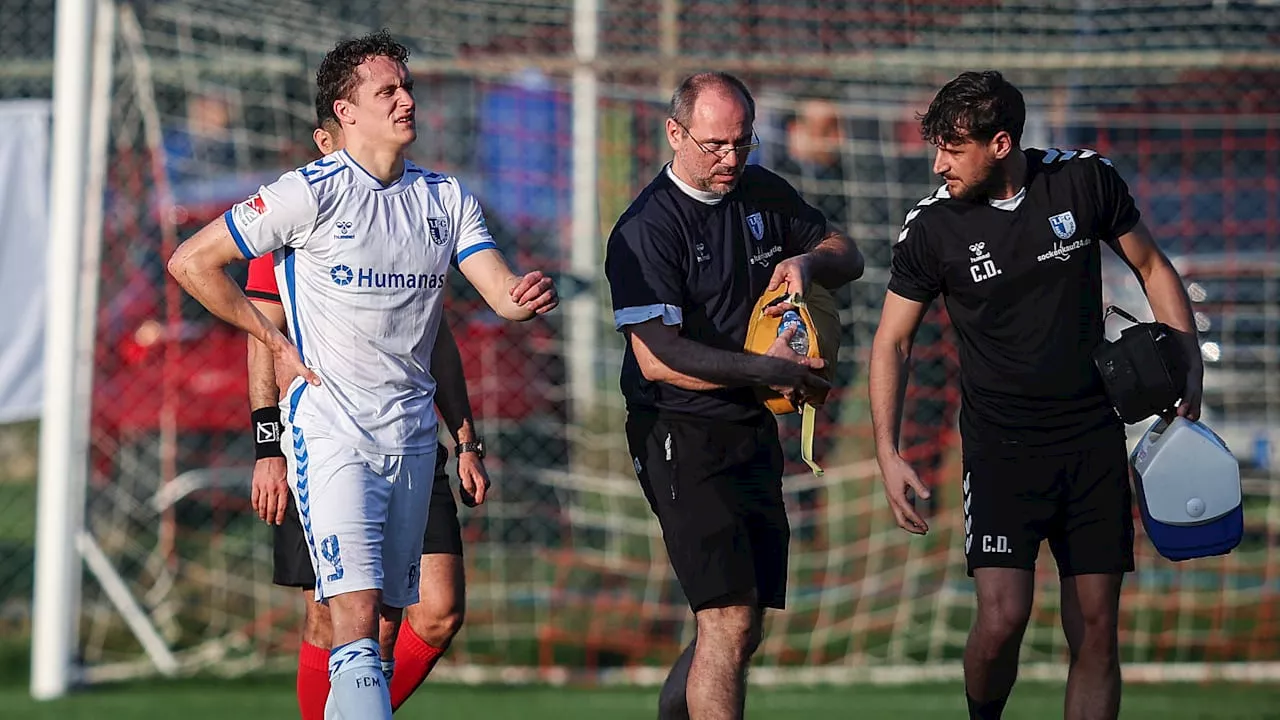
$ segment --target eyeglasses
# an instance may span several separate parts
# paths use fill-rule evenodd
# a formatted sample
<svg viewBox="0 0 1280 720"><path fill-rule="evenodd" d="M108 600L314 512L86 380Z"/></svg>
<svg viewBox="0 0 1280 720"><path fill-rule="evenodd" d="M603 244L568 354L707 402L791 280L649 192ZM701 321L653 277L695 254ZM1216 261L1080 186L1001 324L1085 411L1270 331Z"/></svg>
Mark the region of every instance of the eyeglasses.
<svg viewBox="0 0 1280 720"><path fill-rule="evenodd" d="M695 138L683 124L673 118L674 122L678 125L703 153L711 155L721 160L732 153L737 154L749 154L760 146L760 141L753 129L752 134L752 143L737 146L721 144L706 145Z"/></svg>

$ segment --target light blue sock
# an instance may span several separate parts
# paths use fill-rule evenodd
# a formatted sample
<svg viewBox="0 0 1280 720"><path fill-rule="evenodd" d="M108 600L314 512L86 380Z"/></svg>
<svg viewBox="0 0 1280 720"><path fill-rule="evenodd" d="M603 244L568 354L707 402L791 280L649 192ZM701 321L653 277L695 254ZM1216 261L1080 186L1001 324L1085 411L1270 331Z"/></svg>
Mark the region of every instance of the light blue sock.
<svg viewBox="0 0 1280 720"><path fill-rule="evenodd" d="M384 677L388 683L387 687L390 688L390 682L394 673L395 661L394 659L383 659L381 662L381 667Z"/></svg>
<svg viewBox="0 0 1280 720"><path fill-rule="evenodd" d="M337 709L335 716L347 720L391 720L392 714L389 693L389 684L384 675L378 642L372 639L363 638L332 649L329 660L329 671L331 690L326 708L326 717L330 716L330 710Z"/></svg>

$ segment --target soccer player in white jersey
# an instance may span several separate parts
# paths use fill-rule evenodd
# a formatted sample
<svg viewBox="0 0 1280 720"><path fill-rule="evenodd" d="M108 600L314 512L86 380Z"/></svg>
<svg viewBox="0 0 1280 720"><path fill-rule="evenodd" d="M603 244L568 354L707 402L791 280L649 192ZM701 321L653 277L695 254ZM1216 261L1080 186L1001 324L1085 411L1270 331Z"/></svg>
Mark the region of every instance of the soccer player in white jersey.
<svg viewBox="0 0 1280 720"><path fill-rule="evenodd" d="M554 283L538 271L519 277L510 271L488 233L477 201L452 177L425 171L404 158L416 135L413 84L406 65L408 51L383 32L340 43L323 60L317 73L317 114L332 110L346 139L346 148L282 176L183 243L169 261L169 270L185 289L213 313L250 333L271 350L282 400L291 483L317 574L316 598L329 603L332 618L331 693L325 715L349 720L392 717L378 640L381 616L384 637L394 637L404 607L417 602L420 553L434 470L436 427L430 357L439 324L449 265L454 262L495 311L507 319L525 320L556 305ZM273 253L291 341L255 309L225 270L228 263Z"/></svg>

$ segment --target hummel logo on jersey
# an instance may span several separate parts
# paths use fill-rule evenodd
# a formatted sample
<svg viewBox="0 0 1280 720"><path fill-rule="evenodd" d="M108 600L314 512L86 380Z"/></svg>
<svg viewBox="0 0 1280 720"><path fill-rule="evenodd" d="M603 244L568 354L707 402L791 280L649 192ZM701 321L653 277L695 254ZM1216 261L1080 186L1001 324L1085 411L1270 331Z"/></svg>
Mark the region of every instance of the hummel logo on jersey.
<svg viewBox="0 0 1280 720"><path fill-rule="evenodd" d="M343 220L335 223L335 239L354 239L355 236L352 231L353 227L353 223L351 221Z"/></svg>
<svg viewBox="0 0 1280 720"><path fill-rule="evenodd" d="M1049 217L1049 221L1057 237L1063 240L1069 239L1074 233L1076 229L1076 223L1073 215L1070 211Z"/></svg>
<svg viewBox="0 0 1280 720"><path fill-rule="evenodd" d="M764 236L764 223L761 213L757 212L747 216L746 219L749 229L755 241L758 242L762 241Z"/></svg>
<svg viewBox="0 0 1280 720"><path fill-rule="evenodd" d="M432 240L436 245L443 246L449 241L449 221L447 217L428 217L427 220L429 233Z"/></svg>
<svg viewBox="0 0 1280 720"><path fill-rule="evenodd" d="M971 277L976 284L1001 274L1002 270L995 266L990 254L985 251L985 242L970 244L969 249L972 255L969 261Z"/></svg>
<svg viewBox="0 0 1280 720"><path fill-rule="evenodd" d="M695 244L695 258L698 263L703 263L710 260L711 256L704 243L699 242Z"/></svg>

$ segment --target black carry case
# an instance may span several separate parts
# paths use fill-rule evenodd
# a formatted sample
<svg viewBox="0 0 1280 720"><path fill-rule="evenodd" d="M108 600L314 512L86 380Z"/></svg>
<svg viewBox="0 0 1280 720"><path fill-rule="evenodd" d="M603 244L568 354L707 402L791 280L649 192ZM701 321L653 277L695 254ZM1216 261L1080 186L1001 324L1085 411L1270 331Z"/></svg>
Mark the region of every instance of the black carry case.
<svg viewBox="0 0 1280 720"><path fill-rule="evenodd" d="M1133 423L1175 409L1185 390L1186 366L1183 350L1176 331L1160 322L1142 323L1118 306L1108 306L1103 321L1113 312L1132 323L1116 341L1105 341L1093 352L1093 360L1102 378L1108 398L1124 422Z"/></svg>

